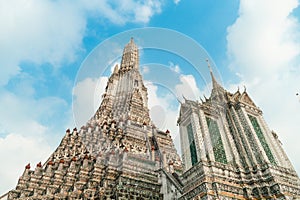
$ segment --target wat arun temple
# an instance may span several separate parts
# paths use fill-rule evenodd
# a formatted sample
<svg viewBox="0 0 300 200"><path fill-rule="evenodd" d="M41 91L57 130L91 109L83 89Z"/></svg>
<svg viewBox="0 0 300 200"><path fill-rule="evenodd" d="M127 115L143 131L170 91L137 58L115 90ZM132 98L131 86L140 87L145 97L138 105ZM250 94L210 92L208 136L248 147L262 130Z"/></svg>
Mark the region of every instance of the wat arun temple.
<svg viewBox="0 0 300 200"><path fill-rule="evenodd" d="M300 199L300 180L288 158L276 133L270 130L263 117L262 112L255 104L246 91L238 91L231 93L224 89L216 80L211 70L212 88L211 95L200 102L186 99L181 103L177 123L179 127L182 156L178 155L169 131L156 128L149 115L147 89L144 84L139 69L139 49L132 39L124 48L120 65L115 67L109 79L99 107L95 113L85 125L79 129L67 130L58 147L45 162L26 166L15 188L8 192L2 199L39 200L70 200L74 199L123 200L171 200L175 199L184 200L217 200L278 199Z"/></svg>

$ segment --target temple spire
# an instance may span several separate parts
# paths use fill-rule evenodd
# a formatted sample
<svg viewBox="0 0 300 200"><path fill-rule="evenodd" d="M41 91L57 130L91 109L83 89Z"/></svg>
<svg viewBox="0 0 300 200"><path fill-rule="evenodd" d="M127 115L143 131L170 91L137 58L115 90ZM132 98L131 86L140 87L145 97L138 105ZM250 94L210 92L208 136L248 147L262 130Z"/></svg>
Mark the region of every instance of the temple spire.
<svg viewBox="0 0 300 200"><path fill-rule="evenodd" d="M210 63L208 59L206 59L207 65L208 63L208 68L209 68L212 81L212 90L210 98L213 99L218 99L220 100L224 98L224 95L226 91L217 81L213 73Z"/></svg>
<svg viewBox="0 0 300 200"><path fill-rule="evenodd" d="M210 64L209 59L206 59L207 65L208 63L208 68L209 68L212 81L212 85L213 89L219 87L221 87L218 83L215 78Z"/></svg>
<svg viewBox="0 0 300 200"><path fill-rule="evenodd" d="M130 40L130 41L125 47L123 51L122 59L120 69L122 71L128 71L132 69L138 69L139 65L139 53L137 45L134 42L134 40L132 36Z"/></svg>

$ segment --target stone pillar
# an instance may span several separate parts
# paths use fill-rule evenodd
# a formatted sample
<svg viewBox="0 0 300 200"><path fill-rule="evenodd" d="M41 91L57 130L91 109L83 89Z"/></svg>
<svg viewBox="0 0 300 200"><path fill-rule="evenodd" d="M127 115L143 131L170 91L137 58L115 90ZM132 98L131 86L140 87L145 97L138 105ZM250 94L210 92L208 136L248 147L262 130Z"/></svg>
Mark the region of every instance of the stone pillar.
<svg viewBox="0 0 300 200"><path fill-rule="evenodd" d="M213 149L211 142L209 130L206 119L206 115L205 115L203 110L200 109L199 112L199 119L202 129L203 136L202 136L204 139L204 144L206 155L207 157L208 155L208 159L214 161L215 159Z"/></svg>
<svg viewBox="0 0 300 200"><path fill-rule="evenodd" d="M262 145L259 139L258 138L258 137L250 120L246 111L244 107L241 107L241 110L246 121L246 122L250 128L255 142L260 151L260 155L262 155L264 160L269 162L270 164L270 162L263 147L262 146Z"/></svg>
<svg viewBox="0 0 300 200"><path fill-rule="evenodd" d="M239 136L242 137L245 144L241 144L244 148L246 152L247 157L246 158L246 162L248 159L248 165L251 164L257 165L256 160L253 158L255 157L253 153L250 145L248 141L248 139L245 134L244 131L243 127L240 121L239 117L236 112L236 111L233 106L232 106L230 110L234 120L235 126L237 126Z"/></svg>
<svg viewBox="0 0 300 200"><path fill-rule="evenodd" d="M229 154L228 161L231 159L233 161L240 166L242 165L240 161L241 158L240 157L235 143L232 135L231 134L229 129L227 120L224 114L222 113L220 113L221 124L223 128L221 132L221 136L223 133L223 137L225 138L226 143L224 144L225 152L229 152L225 155ZM224 128L224 132L223 130Z"/></svg>
<svg viewBox="0 0 300 200"><path fill-rule="evenodd" d="M188 138L186 124L180 124L180 131L181 147L182 157L184 164L184 171L187 171L192 165L191 160L191 156L190 151Z"/></svg>
<svg viewBox="0 0 300 200"><path fill-rule="evenodd" d="M205 149L205 144L203 131L201 128L202 126L200 122L200 117L199 110L194 111L192 108L193 112L192 113L191 119L193 130L195 141L195 143L197 151L197 155L198 161L201 160L207 160L206 156L207 152L206 147ZM197 112L197 113L194 112L198 111Z"/></svg>
<svg viewBox="0 0 300 200"><path fill-rule="evenodd" d="M239 158L237 152L237 150L232 137L231 133L230 133L226 119L223 113L221 111L220 113L220 117L218 121L218 125L220 132L224 148L226 156L228 163L233 162L234 158ZM239 166L240 164L240 163L239 159L235 159L235 161Z"/></svg>

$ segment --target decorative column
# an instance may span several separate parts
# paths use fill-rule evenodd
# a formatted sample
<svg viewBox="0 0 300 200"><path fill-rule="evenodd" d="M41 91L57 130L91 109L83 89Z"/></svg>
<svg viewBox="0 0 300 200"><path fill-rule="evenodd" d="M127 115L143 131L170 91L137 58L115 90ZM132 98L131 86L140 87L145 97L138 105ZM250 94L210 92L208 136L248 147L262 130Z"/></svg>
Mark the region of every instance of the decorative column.
<svg viewBox="0 0 300 200"><path fill-rule="evenodd" d="M222 139L222 140L224 143L224 147L226 155L227 158L229 162L231 161L236 163L239 165L241 165L239 156L237 152L238 152L234 143L234 141L228 127L228 124L223 112L220 112L220 119L218 120L219 122L220 132ZM224 128L221 128L222 127Z"/></svg>
<svg viewBox="0 0 300 200"><path fill-rule="evenodd" d="M213 149L210 138L209 134L209 130L207 124L205 116L206 118L206 116L203 110L200 109L199 112L199 118L203 133L204 143L205 147L206 155L208 155L208 159L214 161L215 159L213 151Z"/></svg>
<svg viewBox="0 0 300 200"><path fill-rule="evenodd" d="M249 126L253 136L254 141L256 144L259 150L260 155L262 155L264 160L270 162L262 145L259 139L258 138L256 131L255 131L253 126L244 107L241 107L241 110L243 114L243 116L245 119L248 125Z"/></svg>
<svg viewBox="0 0 300 200"><path fill-rule="evenodd" d="M237 127L238 131L239 134L242 139L243 144L242 144L246 151L248 158L248 159L252 165L257 165L257 163L255 159L255 156L252 151L251 147L247 138L245 135L244 130L239 118L238 113L237 115L236 111L232 105L231 109L232 116L234 120Z"/></svg>
<svg viewBox="0 0 300 200"><path fill-rule="evenodd" d="M197 153L198 162L200 160L207 160L206 156L206 152L203 135L201 128L199 114L198 114L194 113L197 111L199 113L199 110L196 110L192 109L191 120L191 124L192 124L195 141Z"/></svg>

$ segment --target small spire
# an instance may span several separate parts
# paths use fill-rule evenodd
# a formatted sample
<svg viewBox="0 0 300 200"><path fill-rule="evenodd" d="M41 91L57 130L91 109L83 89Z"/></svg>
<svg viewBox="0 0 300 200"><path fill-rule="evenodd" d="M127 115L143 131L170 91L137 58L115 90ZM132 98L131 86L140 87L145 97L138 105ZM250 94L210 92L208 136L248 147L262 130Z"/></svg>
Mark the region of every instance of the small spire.
<svg viewBox="0 0 300 200"><path fill-rule="evenodd" d="M37 167L41 168L42 166L41 162L40 161L37 165Z"/></svg>
<svg viewBox="0 0 300 200"><path fill-rule="evenodd" d="M119 67L117 63L114 68L114 69L113 73L116 74L118 73Z"/></svg>
<svg viewBox="0 0 300 200"><path fill-rule="evenodd" d="M131 36L130 43L134 43L134 38L132 37Z"/></svg>
<svg viewBox="0 0 300 200"><path fill-rule="evenodd" d="M215 88L219 85L218 84L213 74L213 73L209 60L210 59L206 59L207 64L210 71L210 73L212 80L212 84L213 88Z"/></svg>
<svg viewBox="0 0 300 200"><path fill-rule="evenodd" d="M25 167L26 169L30 169L31 167L29 162Z"/></svg>
<svg viewBox="0 0 300 200"><path fill-rule="evenodd" d="M204 103L203 99L200 97L201 102Z"/></svg>
<svg viewBox="0 0 300 200"><path fill-rule="evenodd" d="M214 94L217 90L218 91L224 93L225 91L223 87L217 82L214 76L210 63L208 59L206 59L206 61L208 64L208 68L209 68L212 81L212 88L214 90L212 90Z"/></svg>
<svg viewBox="0 0 300 200"><path fill-rule="evenodd" d="M244 86L244 92L246 92L246 86L244 84L243 88Z"/></svg>

